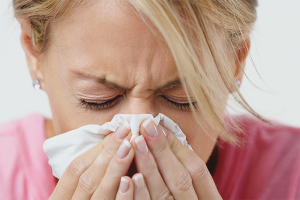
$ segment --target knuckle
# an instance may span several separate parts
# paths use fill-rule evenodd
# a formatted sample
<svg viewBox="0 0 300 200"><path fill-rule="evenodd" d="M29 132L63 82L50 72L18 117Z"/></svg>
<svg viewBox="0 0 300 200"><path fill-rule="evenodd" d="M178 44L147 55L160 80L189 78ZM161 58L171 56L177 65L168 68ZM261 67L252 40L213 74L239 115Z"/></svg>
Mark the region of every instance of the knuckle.
<svg viewBox="0 0 300 200"><path fill-rule="evenodd" d="M192 179L190 175L187 171L184 171L180 173L179 174L175 180L174 183L176 191L177 190L184 192L188 191L192 186Z"/></svg>
<svg viewBox="0 0 300 200"><path fill-rule="evenodd" d="M118 173L120 170L120 166L116 166L116 161L113 161L113 159L107 167L105 174L109 176L112 180L116 178L117 178L119 173ZM101 186L103 187L107 186L105 185Z"/></svg>
<svg viewBox="0 0 300 200"><path fill-rule="evenodd" d="M107 135L106 135L103 140L99 143L100 145L100 146L104 148L112 139L112 134L111 133Z"/></svg>
<svg viewBox="0 0 300 200"><path fill-rule="evenodd" d="M81 175L87 168L85 163L84 160L79 157L78 157L74 159L70 164L68 168L68 171L71 176L77 178L79 178Z"/></svg>
<svg viewBox="0 0 300 200"><path fill-rule="evenodd" d="M191 175L193 179L201 179L205 178L208 172L208 171L207 167L203 160L199 159L195 159L193 162L188 165L189 167L190 175Z"/></svg>
<svg viewBox="0 0 300 200"><path fill-rule="evenodd" d="M113 166L112 164L113 168L117 168L113 170L116 170L120 168L118 167L125 166L126 166L130 164L131 162L131 160L125 159L121 159L117 158L113 160L112 159Z"/></svg>
<svg viewBox="0 0 300 200"><path fill-rule="evenodd" d="M99 170L103 169L103 167L107 165L109 161L108 159L104 159L106 158L102 156L104 155L100 153L96 158L92 164L93 169L99 169Z"/></svg>
<svg viewBox="0 0 300 200"><path fill-rule="evenodd" d="M118 160L114 159L114 161L113 159L106 170L106 173L113 179L119 178L120 174L120 168L127 165L123 160Z"/></svg>
<svg viewBox="0 0 300 200"><path fill-rule="evenodd" d="M143 174L147 176L148 174L151 177L153 173L156 173L156 171L159 171L158 168L157 164L152 154L149 154L149 156L145 156L135 157L135 158L137 162L137 166L140 166L140 168Z"/></svg>
<svg viewBox="0 0 300 200"><path fill-rule="evenodd" d="M105 145L104 146L104 154L102 154L106 156L106 158L112 158L116 152L116 149L115 151L111 144L107 144Z"/></svg>
<svg viewBox="0 0 300 200"><path fill-rule="evenodd" d="M100 193L98 192L96 193L94 193L91 198L88 199L93 200L101 200L99 199L104 200L111 200L112 198L107 195L110 195L106 193L108 192L100 192ZM99 188L101 187L100 185ZM105 190L100 190L103 191ZM98 191L98 188L97 189Z"/></svg>
<svg viewBox="0 0 300 200"><path fill-rule="evenodd" d="M174 200L174 197L172 195L169 190L165 191L157 198L153 198L155 199L160 200Z"/></svg>
<svg viewBox="0 0 300 200"><path fill-rule="evenodd" d="M103 139L98 145L99 149L103 150L104 149L106 145L105 146L105 142L103 142Z"/></svg>
<svg viewBox="0 0 300 200"><path fill-rule="evenodd" d="M178 148L178 144L176 140L173 138L171 137L173 136L169 136L168 139L169 144L171 149L177 149Z"/></svg>
<svg viewBox="0 0 300 200"><path fill-rule="evenodd" d="M148 161L144 163L144 168L142 169L143 171L143 175L151 177L156 170L158 171L158 168L156 162L152 160L148 160Z"/></svg>
<svg viewBox="0 0 300 200"><path fill-rule="evenodd" d="M84 173L84 175L83 173L79 180L78 187L79 190L85 193L89 193L93 191L95 189L95 185L96 186L94 177L90 174L88 174Z"/></svg>
<svg viewBox="0 0 300 200"><path fill-rule="evenodd" d="M155 154L159 157L163 157L167 154L169 154L169 153L168 149L169 145L168 143L163 143L162 145L158 145L157 149L155 150Z"/></svg>

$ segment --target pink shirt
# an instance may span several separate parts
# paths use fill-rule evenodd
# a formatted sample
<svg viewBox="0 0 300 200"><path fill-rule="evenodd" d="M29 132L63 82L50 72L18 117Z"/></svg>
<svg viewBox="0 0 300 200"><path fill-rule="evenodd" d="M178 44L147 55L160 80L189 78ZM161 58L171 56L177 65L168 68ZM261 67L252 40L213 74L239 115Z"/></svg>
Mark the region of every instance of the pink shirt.
<svg viewBox="0 0 300 200"><path fill-rule="evenodd" d="M296 128L273 122L273 126L247 116L235 117L235 121L242 127L247 135L245 145L239 148L230 144L222 142L223 148L219 148L219 156L217 166L213 176L219 192L224 199L266 199L270 200L277 199L285 200L290 199L300 199L300 128Z"/></svg>
<svg viewBox="0 0 300 200"><path fill-rule="evenodd" d="M278 124L274 127L248 117L243 116L238 118L237 123L241 125L246 131L247 139L244 146L240 148L221 141L222 147L218 149L219 156L217 165L213 177L221 196L225 199L300 199L300 129ZM0 198L5 200L16 199L28 200L37 199L42 200L48 198L55 188L55 181L46 156L43 151L42 146L46 138L45 128L44 126L45 118L38 114L33 114L28 117L10 122L0 126Z"/></svg>
<svg viewBox="0 0 300 200"><path fill-rule="evenodd" d="M53 177L51 168L48 164L48 159L42 148L44 142L46 138L45 127L45 118L42 116L37 114L33 114L23 119L16 120L0 126L0 200L41 200L48 199L55 187L55 178Z"/></svg>

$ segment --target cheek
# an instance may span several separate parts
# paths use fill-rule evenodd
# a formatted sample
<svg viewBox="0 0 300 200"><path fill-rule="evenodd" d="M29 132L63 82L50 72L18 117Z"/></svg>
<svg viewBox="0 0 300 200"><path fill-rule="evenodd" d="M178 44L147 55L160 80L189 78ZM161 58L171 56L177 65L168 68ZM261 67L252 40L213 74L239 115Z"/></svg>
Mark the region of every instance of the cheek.
<svg viewBox="0 0 300 200"><path fill-rule="evenodd" d="M51 105L52 115L54 126L57 134L61 134L88 124L96 124L101 125L111 120L114 115L115 114L109 111L103 112L91 112L90 110L86 110L84 107L79 105L79 101L73 96L68 93L68 91L61 87L61 88L55 90L49 97L50 105Z"/></svg>

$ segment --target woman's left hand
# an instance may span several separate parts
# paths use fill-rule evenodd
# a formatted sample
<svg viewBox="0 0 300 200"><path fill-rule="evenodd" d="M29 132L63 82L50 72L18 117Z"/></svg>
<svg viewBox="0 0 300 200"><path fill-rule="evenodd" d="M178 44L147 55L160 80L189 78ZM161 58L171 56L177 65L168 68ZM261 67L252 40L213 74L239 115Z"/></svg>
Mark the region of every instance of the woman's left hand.
<svg viewBox="0 0 300 200"><path fill-rule="evenodd" d="M133 144L135 152L135 162L138 172L142 174L142 178L134 189L134 199L205 199L222 199L218 191L211 175L208 170L204 161L192 151L185 147L181 143L171 132L160 125L156 126L152 121L148 120L143 123L140 131L141 135L134 140ZM135 182L135 175L133 178L133 182ZM118 194L120 198L123 195ZM144 180L146 184L142 184ZM140 174L138 178L141 178Z"/></svg>

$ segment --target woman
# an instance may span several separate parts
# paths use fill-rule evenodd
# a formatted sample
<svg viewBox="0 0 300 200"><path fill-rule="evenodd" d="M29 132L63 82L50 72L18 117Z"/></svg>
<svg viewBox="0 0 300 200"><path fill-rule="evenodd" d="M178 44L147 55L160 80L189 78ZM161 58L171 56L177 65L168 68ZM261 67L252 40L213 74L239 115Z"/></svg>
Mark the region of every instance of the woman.
<svg viewBox="0 0 300 200"><path fill-rule="evenodd" d="M0 190L4 199L46 199L102 199L285 199L295 199L300 197L299 189L299 129L281 125L271 126L250 107L240 93L238 87L242 80L245 62L250 46L249 34L256 19L256 0L215 1L205 0L149 0L145 1L133 0L99 0L95 1L63 0L13 0L15 13L22 26L21 42L26 55L28 65L35 87L44 90L49 98L53 119L49 120L36 115L4 125L0 129L2 149L9 154L1 159L1 174L3 185ZM182 129L194 151L191 151L179 143L170 131L149 121L143 122L139 137L128 143L131 133L124 124L114 133L110 134L94 148L75 159L59 181L54 178L41 147L44 140L88 124L103 124L119 113L140 114L149 113L155 116L160 112L170 117ZM232 118L226 115L226 103L230 93L241 105L258 119L243 117ZM134 175L126 176L128 171Z"/></svg>

